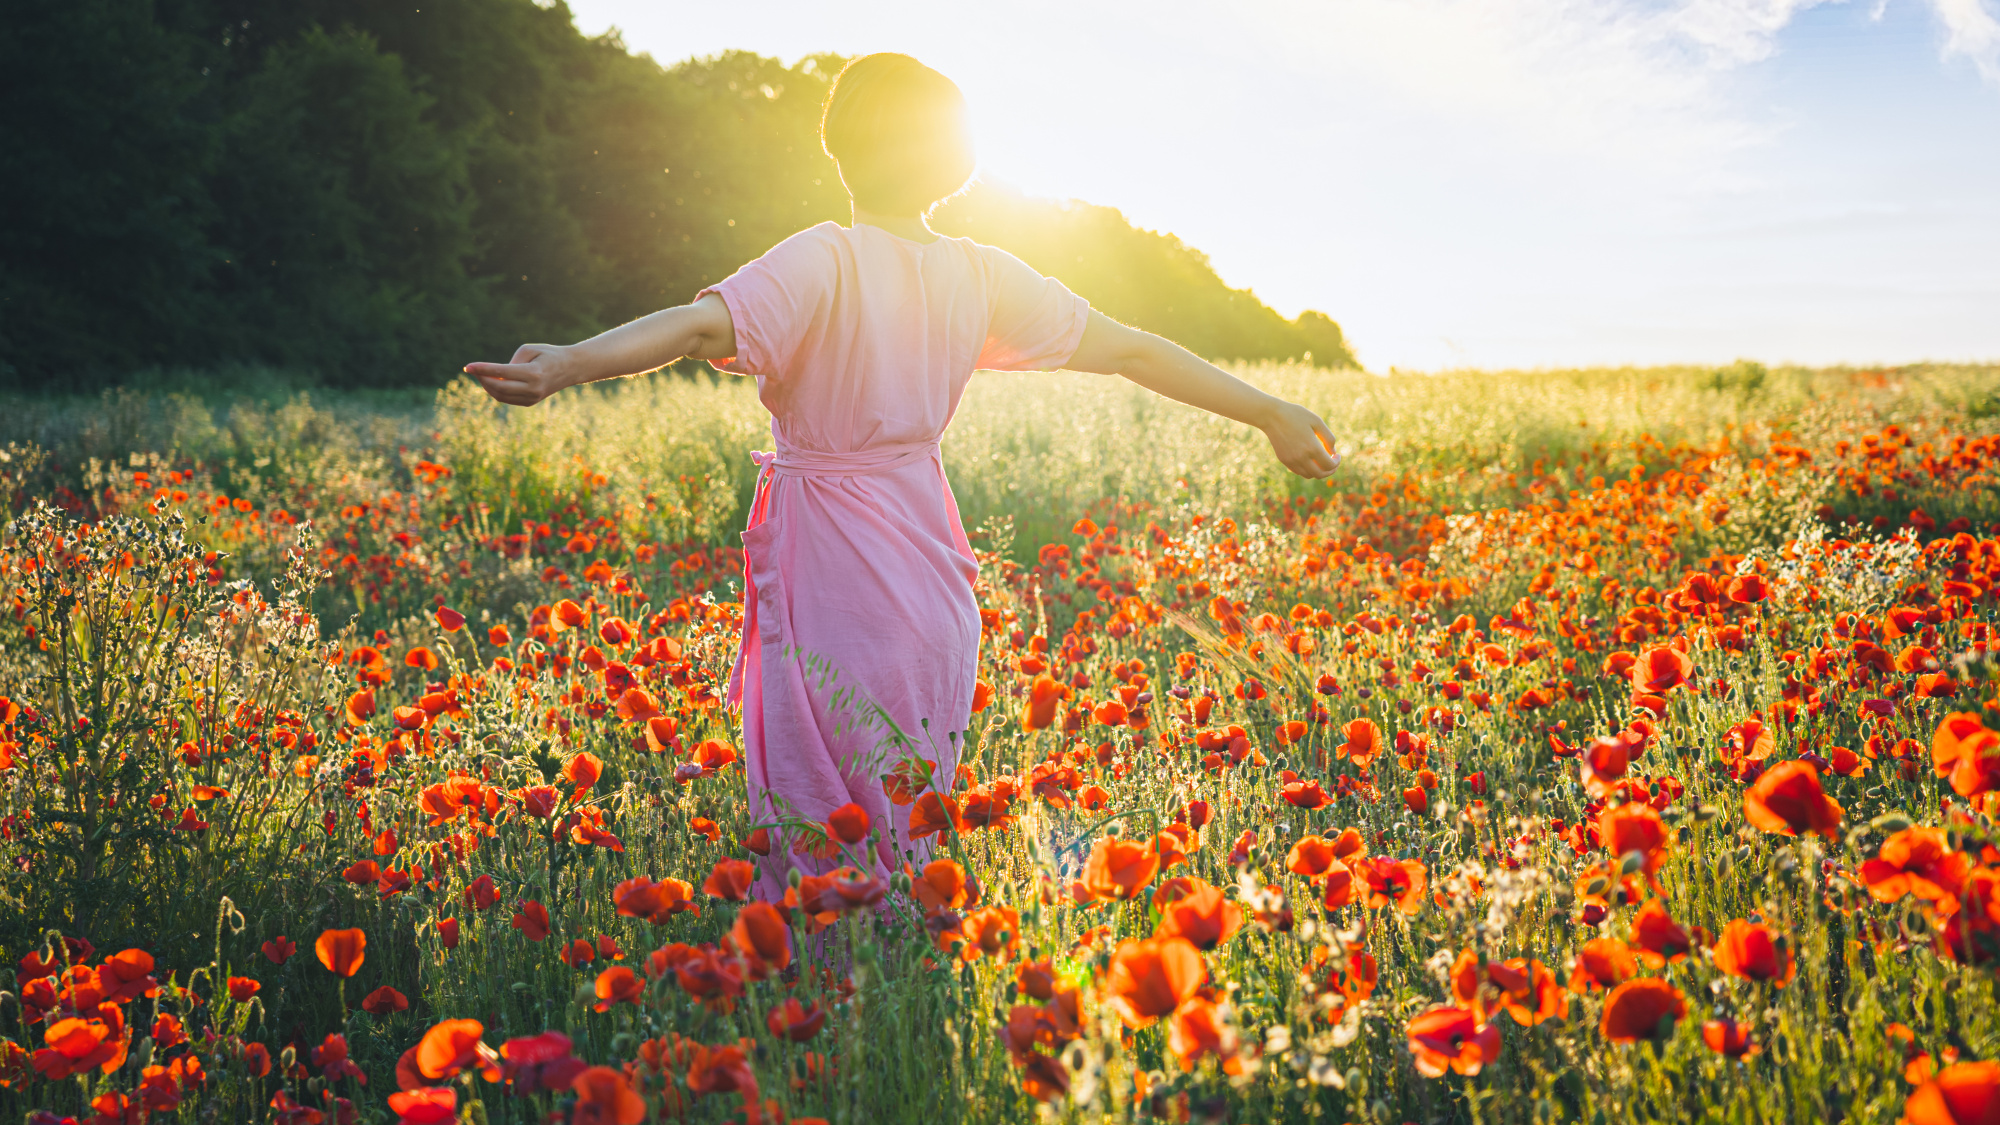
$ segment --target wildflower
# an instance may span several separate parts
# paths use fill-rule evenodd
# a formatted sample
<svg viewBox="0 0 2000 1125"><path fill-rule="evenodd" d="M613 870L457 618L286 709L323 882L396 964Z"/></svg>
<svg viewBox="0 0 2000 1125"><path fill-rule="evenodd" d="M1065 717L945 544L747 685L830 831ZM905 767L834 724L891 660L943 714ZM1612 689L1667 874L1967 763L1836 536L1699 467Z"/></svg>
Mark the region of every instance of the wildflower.
<svg viewBox="0 0 2000 1125"><path fill-rule="evenodd" d="M492 1066L497 1057L483 1042L484 1025L478 1021L470 1019L453 1019L443 1021L429 1029L416 1047L415 1066L423 1077L434 1080L450 1078L465 1070L478 1069L491 1072L490 1081L498 1081L498 1071Z"/></svg>
<svg viewBox="0 0 2000 1125"><path fill-rule="evenodd" d="M1843 808L1823 792L1817 771L1805 762L1794 760L1781 763L1766 771L1747 791L1744 800L1745 818L1752 826L1766 832L1795 836L1802 831L1818 833L1830 840L1837 838Z"/></svg>
<svg viewBox="0 0 2000 1125"><path fill-rule="evenodd" d="M1759 1053L1762 1048L1751 1036L1749 1027L1731 1019L1718 1019L1705 1022L1702 1029L1702 1037L1705 1044L1712 1051L1730 1058L1739 1058Z"/></svg>
<svg viewBox="0 0 2000 1125"><path fill-rule="evenodd" d="M571 1116L571 1125L639 1125L647 1116L646 1101L631 1086L624 1074L610 1067L594 1066L581 1070L573 1080L571 1088L578 1095ZM754 1082L751 1088L754 1097Z"/></svg>
<svg viewBox="0 0 2000 1125"><path fill-rule="evenodd" d="M870 815L859 805L851 802L842 806L829 815L826 825L828 836L848 845L858 845L866 840L870 826Z"/></svg>
<svg viewBox="0 0 2000 1125"><path fill-rule="evenodd" d="M1972 1125L1993 1119L1996 1105L2000 1105L2000 1061L1958 1062L1948 1066L1918 1087L1907 1099L1902 1120L1905 1125Z"/></svg>
<svg viewBox="0 0 2000 1125"><path fill-rule="evenodd" d="M1392 904L1405 914L1416 914L1421 910L1427 881L1427 869L1420 859L1395 860L1383 856L1362 861L1356 868L1369 892L1366 904L1371 909Z"/></svg>
<svg viewBox="0 0 2000 1125"><path fill-rule="evenodd" d="M550 932L550 920L546 908L536 900L526 900L519 905L511 920L512 928L519 930L532 942L539 942L546 939Z"/></svg>
<svg viewBox="0 0 2000 1125"><path fill-rule="evenodd" d="M655 924L664 924L675 915L684 912L700 915L700 908L693 903L693 888L686 881L670 878L655 882L645 876L637 876L617 884L613 891L613 901L618 913L623 916L643 918Z"/></svg>
<svg viewBox="0 0 2000 1125"><path fill-rule="evenodd" d="M1208 1055L1215 1055L1223 1061L1224 1072L1232 1075L1241 1073L1243 1068L1238 1056L1235 1032L1224 1021L1219 1006L1197 995L1184 1002L1173 1011L1168 1028L1168 1045L1181 1069L1190 1071L1200 1059Z"/></svg>
<svg viewBox="0 0 2000 1125"><path fill-rule="evenodd" d="M284 936L280 935L275 938L264 942L260 947L262 952L273 964L281 965L296 952L296 945Z"/></svg>
<svg viewBox="0 0 2000 1125"><path fill-rule="evenodd" d="M782 1004L772 1009L766 1017L766 1026L773 1036L796 1042L808 1042L817 1035L826 1022L827 1014L816 1001L809 1007L802 1006L796 997L790 997Z"/></svg>
<svg viewBox="0 0 2000 1125"><path fill-rule="evenodd" d="M1599 989L1611 989L1637 974L1638 969L1637 960L1628 946L1616 938L1598 938L1586 942L1578 951L1574 960L1569 986L1574 992L1585 993Z"/></svg>
<svg viewBox="0 0 2000 1125"><path fill-rule="evenodd" d="M369 993L361 1002L361 1009L380 1018L405 1010L410 1006L406 996L394 988L384 985Z"/></svg>
<svg viewBox="0 0 2000 1125"><path fill-rule="evenodd" d="M1221 889L1197 881L1198 886L1163 909L1161 922L1155 933L1155 937L1182 937L1200 950L1209 951L1228 941L1242 926L1242 911L1236 904L1227 900Z"/></svg>
<svg viewBox="0 0 2000 1125"><path fill-rule="evenodd" d="M1467 1076L1477 1075L1484 1066L1498 1060L1501 1048L1500 1036L1497 1029L1480 1021L1474 1012L1458 1007L1439 1006L1412 1018L1407 1028L1408 1044L1419 1073L1427 1077L1442 1077L1448 1070Z"/></svg>
<svg viewBox="0 0 2000 1125"><path fill-rule="evenodd" d="M1611 1042L1628 1043L1662 1038L1670 1024L1686 1017L1686 1005L1684 995L1665 981L1655 978L1635 978L1615 987L1606 999L1600 1026L1601 1033Z"/></svg>
<svg viewBox="0 0 2000 1125"><path fill-rule="evenodd" d="M1160 868L1158 845L1150 841L1141 843L1116 836L1106 836L1096 842L1086 862L1082 883L1094 897L1121 901L1132 898L1152 882Z"/></svg>
<svg viewBox="0 0 2000 1125"><path fill-rule="evenodd" d="M703 885L702 890L704 894L730 901L740 902L746 900L756 877L755 866L747 861L726 858L718 861Z"/></svg>
<svg viewBox="0 0 2000 1125"><path fill-rule="evenodd" d="M229 976L227 980L227 990L232 1000L239 1003L246 1002L259 991L261 987L260 983L253 979L234 976Z"/></svg>
<svg viewBox="0 0 2000 1125"><path fill-rule="evenodd" d="M594 1006L597 1011L603 1012L620 1002L637 1002L644 990L644 985L630 968L622 965L606 969L596 977L594 992L599 999Z"/></svg>
<svg viewBox="0 0 2000 1125"><path fill-rule="evenodd" d="M549 1030L534 1036L507 1039L499 1049L499 1068L511 1091L518 1095L528 1095L539 1091L568 1089L575 1078L588 1065L572 1055L572 1040L560 1032Z"/></svg>
<svg viewBox="0 0 2000 1125"><path fill-rule="evenodd" d="M1795 957L1777 933L1769 927L1737 918L1725 925L1713 949L1714 965L1721 971L1753 981L1770 982L1781 988L1792 980L1796 973Z"/></svg>
<svg viewBox="0 0 2000 1125"><path fill-rule="evenodd" d="M1171 1013L1208 979L1200 954L1191 943L1178 936L1124 941L1113 954L1105 986L1115 1011L1128 1028L1137 1029L1148 1026Z"/></svg>
<svg viewBox="0 0 2000 1125"><path fill-rule="evenodd" d="M767 903L752 902L739 911L728 938L731 944L748 965L753 979L762 979L789 966L792 958L790 930L777 908Z"/></svg>
<svg viewBox="0 0 2000 1125"><path fill-rule="evenodd" d="M355 976L365 958L366 936L361 929L325 930L315 942L315 952L320 962L330 971L344 978Z"/></svg>

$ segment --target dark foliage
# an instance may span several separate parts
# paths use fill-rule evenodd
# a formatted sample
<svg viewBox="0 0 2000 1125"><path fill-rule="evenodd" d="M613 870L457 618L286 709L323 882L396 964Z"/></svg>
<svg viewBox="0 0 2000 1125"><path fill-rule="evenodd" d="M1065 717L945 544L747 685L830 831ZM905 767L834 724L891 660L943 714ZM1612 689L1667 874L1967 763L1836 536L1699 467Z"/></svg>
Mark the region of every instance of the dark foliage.
<svg viewBox="0 0 2000 1125"><path fill-rule="evenodd" d="M817 110L840 58L816 56L791 67L741 51L664 67L610 37L581 36L565 6L497 0L76 0L23 7L0 40L0 87L11 118L0 170L0 386L69 391L116 383L145 368L267 364L349 387L439 383L470 357L503 357L522 339L567 341L688 297L799 228L846 217L846 195L816 139ZM1200 255L1169 236L1136 230L1112 209L1029 199L986 185L946 205L939 226L1011 249L1121 319L1166 334L1205 356L1353 362L1334 322L1315 312L1288 323L1246 291L1227 289Z"/></svg>

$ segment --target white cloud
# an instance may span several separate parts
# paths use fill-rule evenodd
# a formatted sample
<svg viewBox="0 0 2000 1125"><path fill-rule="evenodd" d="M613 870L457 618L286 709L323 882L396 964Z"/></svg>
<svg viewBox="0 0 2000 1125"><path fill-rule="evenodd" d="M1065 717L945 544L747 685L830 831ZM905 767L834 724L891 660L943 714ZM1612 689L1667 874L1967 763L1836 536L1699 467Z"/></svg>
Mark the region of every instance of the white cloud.
<svg viewBox="0 0 2000 1125"><path fill-rule="evenodd" d="M1948 36L1944 50L1946 57L1960 56L1970 59L1988 82L2000 83L2000 22L1990 10L1984 0L1931 0L1934 11L1947 30Z"/></svg>

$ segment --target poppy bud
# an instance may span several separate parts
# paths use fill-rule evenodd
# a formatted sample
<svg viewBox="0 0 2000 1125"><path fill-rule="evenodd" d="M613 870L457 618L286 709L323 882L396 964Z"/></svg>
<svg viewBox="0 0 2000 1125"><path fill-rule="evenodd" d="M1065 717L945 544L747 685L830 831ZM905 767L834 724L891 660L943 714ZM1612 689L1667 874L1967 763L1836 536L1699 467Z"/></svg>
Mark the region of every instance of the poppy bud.
<svg viewBox="0 0 2000 1125"><path fill-rule="evenodd" d="M1644 851L1635 850L1624 853L1620 861L1620 876L1633 874L1645 865L1646 857Z"/></svg>
<svg viewBox="0 0 2000 1125"><path fill-rule="evenodd" d="M795 889L799 887L803 879L803 874L798 868L794 867L788 873L787 880L790 886Z"/></svg>

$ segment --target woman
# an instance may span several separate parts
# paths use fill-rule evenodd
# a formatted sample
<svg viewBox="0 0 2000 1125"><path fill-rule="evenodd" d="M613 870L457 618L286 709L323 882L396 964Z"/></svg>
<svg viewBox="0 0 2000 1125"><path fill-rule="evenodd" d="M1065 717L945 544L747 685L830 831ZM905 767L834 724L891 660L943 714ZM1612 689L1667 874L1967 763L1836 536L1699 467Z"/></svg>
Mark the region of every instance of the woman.
<svg viewBox="0 0 2000 1125"><path fill-rule="evenodd" d="M1338 465L1327 426L1311 411L1263 393L1158 336L1120 325L1002 250L930 231L928 212L967 183L975 167L962 94L950 80L905 55L876 54L854 60L838 76L825 103L820 134L854 203L851 224L822 223L787 239L686 306L663 310L570 347L524 344L508 364L473 363L465 368L499 401L527 407L570 385L651 370L685 356L708 359L720 370L753 376L773 419L776 453L756 455L762 470L747 529L744 628L730 691L740 703L752 817L762 822L790 815L818 822L851 801L907 842L910 808L891 804L884 791L886 718L910 740L889 753L924 758L947 789L956 766L956 740L969 721L981 629L971 587L977 570L940 460L939 443L974 369L1056 369L1120 375L1156 392L1264 430L1281 462L1303 477L1324 477ZM761 864L758 897L780 898L790 866L814 864L780 849ZM886 837L875 855L878 875L896 860Z"/></svg>

